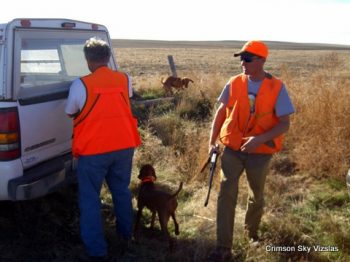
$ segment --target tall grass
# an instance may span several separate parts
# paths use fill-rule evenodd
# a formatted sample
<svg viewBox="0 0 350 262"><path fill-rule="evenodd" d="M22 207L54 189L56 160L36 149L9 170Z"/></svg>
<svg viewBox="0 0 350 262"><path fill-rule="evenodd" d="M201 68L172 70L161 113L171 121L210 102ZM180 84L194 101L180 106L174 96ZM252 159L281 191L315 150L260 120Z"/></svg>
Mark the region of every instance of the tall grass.
<svg viewBox="0 0 350 262"><path fill-rule="evenodd" d="M321 58L320 68L310 72L309 76L304 79L298 79L297 75L291 77L290 69L284 69L282 76L285 80L291 94L296 109L296 113L292 118L291 127L287 137L286 145L291 157L300 171L308 173L317 177L332 177L343 178L346 171L350 164L350 108L349 104L350 100L350 80L349 76L342 76L344 62L336 53L331 53Z"/></svg>

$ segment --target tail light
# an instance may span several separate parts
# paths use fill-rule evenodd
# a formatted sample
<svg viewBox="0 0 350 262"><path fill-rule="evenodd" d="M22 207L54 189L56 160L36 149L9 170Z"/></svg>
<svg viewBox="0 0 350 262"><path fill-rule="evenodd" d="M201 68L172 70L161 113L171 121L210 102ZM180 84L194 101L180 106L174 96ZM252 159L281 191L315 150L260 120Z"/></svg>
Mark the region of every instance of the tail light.
<svg viewBox="0 0 350 262"><path fill-rule="evenodd" d="M66 28L75 28L76 26L76 24L72 22L65 22L61 24L61 27Z"/></svg>
<svg viewBox="0 0 350 262"><path fill-rule="evenodd" d="M20 156L20 140L19 121L17 107L11 108L0 108L0 161L7 161L21 157Z"/></svg>
<svg viewBox="0 0 350 262"><path fill-rule="evenodd" d="M20 22L21 26L24 27L31 27L31 21L28 19L21 19Z"/></svg>

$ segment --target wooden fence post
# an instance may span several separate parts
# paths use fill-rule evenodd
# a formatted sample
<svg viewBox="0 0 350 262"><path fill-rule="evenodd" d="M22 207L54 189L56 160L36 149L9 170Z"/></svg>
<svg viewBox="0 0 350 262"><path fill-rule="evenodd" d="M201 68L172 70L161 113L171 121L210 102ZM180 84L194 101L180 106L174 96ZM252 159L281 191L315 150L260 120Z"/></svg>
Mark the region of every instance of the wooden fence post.
<svg viewBox="0 0 350 262"><path fill-rule="evenodd" d="M172 76L177 77L177 75L175 63L172 55L168 55L168 60L171 71L172 72Z"/></svg>

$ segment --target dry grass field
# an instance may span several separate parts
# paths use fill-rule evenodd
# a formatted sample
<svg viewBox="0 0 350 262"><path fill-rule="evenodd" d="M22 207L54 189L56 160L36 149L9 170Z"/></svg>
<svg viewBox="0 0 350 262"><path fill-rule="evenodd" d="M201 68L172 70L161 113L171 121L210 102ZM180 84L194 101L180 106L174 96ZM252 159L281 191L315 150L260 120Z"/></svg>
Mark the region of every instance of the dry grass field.
<svg viewBox="0 0 350 262"><path fill-rule="evenodd" d="M244 220L247 192L245 176L240 179L240 191L236 214L233 251L235 261L350 261L350 203L345 184L345 175L350 166L350 50L343 47L277 43L271 43L272 49L265 69L284 80L297 111L291 119L291 127L286 137L284 150L273 158L266 186L266 207L260 230L262 241L258 247L251 247L244 233ZM216 99L230 76L241 72L239 60L233 57L233 52L238 50L243 43L237 42L205 43L183 42L179 43L163 42L135 42L114 40L114 47L120 69L129 73L132 77L135 91L141 96L147 98L157 98L165 96L161 86L161 78L171 74L166 57L173 54L179 76L188 76L195 82L187 89L174 95L175 103L165 102L152 107L135 106L134 111L139 119L143 144L135 153L131 190L136 198L139 182L136 175L142 163L154 164L158 178L157 182L172 191L183 181L184 187L179 196L177 213L180 229L175 251L169 252L160 231L158 222L155 231L149 231L150 213L146 211L142 222L141 239L133 244L129 253L121 255L118 242L114 233L115 229L111 198L107 190L103 189L103 212L107 239L110 244L111 261L204 261L208 254L215 245L215 219L219 174L216 174L209 205L204 207L207 190L208 170L199 175L200 166L207 156L208 137ZM77 261L82 248L79 237L78 214L76 199L76 188L72 187L38 200L21 203L1 203L0 216L0 261ZM292 249L284 252L270 252L272 246ZM169 221L170 233L175 237L173 223ZM303 247L311 247L311 252L299 250Z"/></svg>
<svg viewBox="0 0 350 262"><path fill-rule="evenodd" d="M263 243L259 249L250 248L244 236L243 225L247 193L246 182L242 177L238 215L236 222L234 247L236 261L347 261L350 257L350 206L345 184L345 174L350 165L350 87L350 50L325 50L307 47L303 50L285 50L276 43L272 48L266 69L282 79L286 84L296 109L296 113L292 118L291 128L286 137L284 151L274 157L272 164L272 171L268 179L266 192L267 198L266 214L261 225ZM194 85L179 95L181 102L175 109L166 113L153 109L143 128L145 132L144 143L135 159L135 169L145 162L150 162L156 166L161 178L160 182L176 187L178 180L186 180L184 196L180 198L179 214L182 228L179 240L180 250L174 254L163 253L163 258L157 253L156 257L164 261L169 259L191 261L203 261L215 242L215 223L216 191L214 191L209 206L205 208L203 204L207 185L204 177L198 175L200 163L205 159L211 116L197 119L182 117L184 111L191 112L200 110L198 101L209 99L212 113L215 107L215 100L229 77L241 72L239 60L232 57L233 51L239 50L239 46L221 48L196 46L166 47L130 48L126 47L115 49L121 69L130 73L133 77L135 90L144 94L148 92L161 94L160 78L170 74L166 55L173 55L180 76L187 76L195 80ZM292 247L311 246L337 247L338 252L267 252L265 248L271 245ZM142 244L147 246L149 238Z"/></svg>

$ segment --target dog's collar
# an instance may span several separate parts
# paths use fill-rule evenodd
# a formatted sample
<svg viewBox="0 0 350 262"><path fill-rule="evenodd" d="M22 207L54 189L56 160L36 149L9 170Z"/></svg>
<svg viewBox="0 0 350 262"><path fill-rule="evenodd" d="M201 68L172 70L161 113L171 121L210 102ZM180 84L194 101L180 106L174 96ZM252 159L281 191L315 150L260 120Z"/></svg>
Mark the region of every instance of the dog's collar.
<svg viewBox="0 0 350 262"><path fill-rule="evenodd" d="M155 182L156 178L153 176L147 176L141 179L141 183L150 183L151 181L151 183Z"/></svg>

